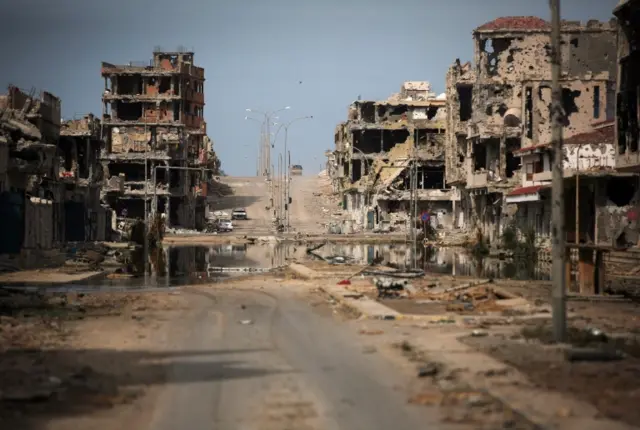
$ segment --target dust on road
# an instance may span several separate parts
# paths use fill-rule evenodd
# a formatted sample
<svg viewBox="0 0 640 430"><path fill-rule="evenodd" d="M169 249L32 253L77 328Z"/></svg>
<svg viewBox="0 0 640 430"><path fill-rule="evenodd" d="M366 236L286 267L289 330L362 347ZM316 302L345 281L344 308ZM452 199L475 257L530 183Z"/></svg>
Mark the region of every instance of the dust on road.
<svg viewBox="0 0 640 430"><path fill-rule="evenodd" d="M115 428L160 429L188 428L247 429L372 429L381 428L415 429L423 422L435 420L433 413L409 405L403 392L393 387L404 383L379 354L366 352L356 332L345 332L338 321L314 311L306 297L285 281L275 284L265 278L261 281L249 279L213 289L207 286L189 287L177 293L113 294L44 296L24 294L19 298L13 297L2 310L1 330L3 349L0 355L0 380L2 384L2 400L0 404L0 425L4 428L67 430L73 428L111 429Z"/></svg>

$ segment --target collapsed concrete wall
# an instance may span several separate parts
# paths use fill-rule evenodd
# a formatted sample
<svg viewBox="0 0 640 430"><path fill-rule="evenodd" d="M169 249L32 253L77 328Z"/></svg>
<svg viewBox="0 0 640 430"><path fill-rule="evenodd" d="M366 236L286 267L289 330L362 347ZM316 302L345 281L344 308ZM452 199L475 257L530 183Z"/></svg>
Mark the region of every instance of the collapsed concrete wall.
<svg viewBox="0 0 640 430"><path fill-rule="evenodd" d="M618 42L617 61L618 65L617 98L617 118L616 131L617 153L617 166L621 169L638 172L640 168L640 155L639 146L640 132L638 116L640 109L640 31L637 31L640 27L640 0L626 0L619 3L614 12L618 20Z"/></svg>

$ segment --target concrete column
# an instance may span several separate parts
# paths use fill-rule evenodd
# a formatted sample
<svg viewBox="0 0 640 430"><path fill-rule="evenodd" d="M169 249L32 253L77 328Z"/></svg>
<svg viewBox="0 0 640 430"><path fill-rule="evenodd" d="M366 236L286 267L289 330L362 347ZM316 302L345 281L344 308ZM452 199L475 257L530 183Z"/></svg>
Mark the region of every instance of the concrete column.
<svg viewBox="0 0 640 430"><path fill-rule="evenodd" d="M500 177L505 178L506 176L506 140L505 136L501 136L500 140L499 151L499 173Z"/></svg>
<svg viewBox="0 0 640 430"><path fill-rule="evenodd" d="M86 138L85 162L85 167L87 170L89 179L91 179L93 175L93 166L91 150L91 137Z"/></svg>
<svg viewBox="0 0 640 430"><path fill-rule="evenodd" d="M167 196L166 199L165 212L166 216L165 221L165 228L169 228L170 226L170 204L171 200L170 196Z"/></svg>

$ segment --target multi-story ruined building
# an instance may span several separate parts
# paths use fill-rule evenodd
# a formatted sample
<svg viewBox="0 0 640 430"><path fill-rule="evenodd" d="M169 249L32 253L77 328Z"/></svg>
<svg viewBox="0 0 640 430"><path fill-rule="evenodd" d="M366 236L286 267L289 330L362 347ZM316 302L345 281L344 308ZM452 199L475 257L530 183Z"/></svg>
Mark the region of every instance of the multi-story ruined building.
<svg viewBox="0 0 640 430"><path fill-rule="evenodd" d="M102 240L109 240L111 211L100 202L100 189L102 182L102 167L98 159L101 146L99 121L90 114L79 120L61 121L61 100L46 91L36 96L34 92L26 93L11 85L6 95L0 96L0 221L0 254L15 256L20 255L16 267L28 267L44 262L53 263L63 257L61 249L63 243Z"/></svg>
<svg viewBox="0 0 640 430"><path fill-rule="evenodd" d="M107 185L103 191L104 198L115 210L120 220L142 219L145 212L145 203L151 213L157 211L165 215L166 222L188 228L202 226L205 214L205 204L202 190L203 172L184 169L207 166L208 143L204 118L204 69L194 65L194 52L162 52L157 49L150 64L131 63L127 65L102 64L102 75L105 81L102 129L105 146L101 156L105 169Z"/></svg>
<svg viewBox="0 0 640 430"><path fill-rule="evenodd" d="M343 208L349 212L357 229L404 229L409 226L411 201L415 202L416 213L429 212L434 227L451 228L458 225L459 193L447 185L445 178L445 143L446 113L444 95L437 97L431 92L429 82L404 82L400 92L383 101L357 101L350 106L348 120L338 125L335 134L335 151L330 160L335 166L333 170L338 178L338 187L342 195ZM416 178L412 185L412 177Z"/></svg>
<svg viewBox="0 0 640 430"><path fill-rule="evenodd" d="M0 254L11 255L19 255L25 258L17 265L28 266L44 252L51 250L64 241L64 189L58 179L58 166L56 154L61 122L60 100L46 91L36 96L33 91L28 94L11 85L6 95L0 97Z"/></svg>
<svg viewBox="0 0 640 430"><path fill-rule="evenodd" d="M58 147L59 165L59 181L65 185L65 237L67 241L97 241L110 240L112 212L107 206L101 203L101 190L104 178L100 157L102 146L100 121L93 114L89 114L80 119L69 120L62 123Z"/></svg>
<svg viewBox="0 0 640 430"><path fill-rule="evenodd" d="M451 132L447 142L447 177L450 183L466 187L465 205L472 224L481 230L490 241L497 239L506 224L512 222L518 207L506 205L505 196L521 186L520 169L534 169L523 174L541 173L542 162L523 165L517 153L519 149L549 144L551 135L550 108L551 97L550 24L537 17L502 17L481 26L474 31L474 63L462 65L458 61L450 68L447 78L448 128ZM562 93L565 112L564 136L567 138L592 131L594 123L614 118L616 69L613 55L616 46L615 25L591 20L585 24L563 21L561 29L562 48ZM549 216L539 211L536 216L542 218ZM545 206L539 205L536 210L542 211Z"/></svg>
<svg viewBox="0 0 640 430"><path fill-rule="evenodd" d="M639 130L640 112L640 0L621 0L613 12L618 19L618 46L617 57L618 69L616 138L617 136L617 167L624 170L640 172Z"/></svg>

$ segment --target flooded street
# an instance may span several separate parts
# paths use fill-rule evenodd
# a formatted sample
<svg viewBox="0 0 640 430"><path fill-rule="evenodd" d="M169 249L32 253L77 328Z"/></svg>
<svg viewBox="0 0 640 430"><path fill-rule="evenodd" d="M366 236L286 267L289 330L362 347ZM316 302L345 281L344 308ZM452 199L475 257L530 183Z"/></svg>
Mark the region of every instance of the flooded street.
<svg viewBox="0 0 640 430"><path fill-rule="evenodd" d="M245 275L254 270L282 267L292 260L305 261L321 258L333 259L338 264L342 262L361 265L374 264L387 265L401 269L411 268L413 263L413 250L409 244L357 244L329 243L316 250L313 255L308 253L306 244L233 244L205 246L176 246L153 250L150 254L152 272L146 281L147 287L172 287L203 282L218 282L234 276ZM548 267L520 259L501 260L493 258L477 258L463 248L426 248L418 247L416 266L428 273L485 278L529 280L546 280L550 278ZM143 287L145 282L142 273L142 252L133 252L131 272L136 276L117 276L93 281L90 285Z"/></svg>

